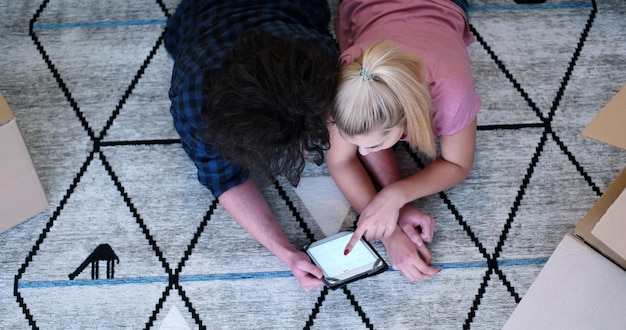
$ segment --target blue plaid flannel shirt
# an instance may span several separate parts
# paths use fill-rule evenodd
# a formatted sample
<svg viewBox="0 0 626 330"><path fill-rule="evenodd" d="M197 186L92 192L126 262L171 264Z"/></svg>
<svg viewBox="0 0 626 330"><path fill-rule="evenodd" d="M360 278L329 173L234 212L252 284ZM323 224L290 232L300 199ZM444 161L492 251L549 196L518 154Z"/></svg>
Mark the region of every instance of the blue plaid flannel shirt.
<svg viewBox="0 0 626 330"><path fill-rule="evenodd" d="M168 21L165 39L165 46L174 63L169 94L174 125L181 138L182 147L198 169L198 179L204 185L217 197L227 190L247 180L249 172L235 164L231 163L220 154L211 143L202 140L202 78L206 69L219 68L223 59L245 29L265 30L277 36L287 36L317 41L331 52L337 52L336 43L327 30L330 16L327 0L196 0L183 0Z"/></svg>

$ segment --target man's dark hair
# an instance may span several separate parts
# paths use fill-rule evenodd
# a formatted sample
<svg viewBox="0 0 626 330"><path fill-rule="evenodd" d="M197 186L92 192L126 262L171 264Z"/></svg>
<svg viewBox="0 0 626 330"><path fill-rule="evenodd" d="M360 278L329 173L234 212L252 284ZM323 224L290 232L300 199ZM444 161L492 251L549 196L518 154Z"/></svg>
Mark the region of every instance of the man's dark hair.
<svg viewBox="0 0 626 330"><path fill-rule="evenodd" d="M272 177L281 174L287 178L292 185L297 186L307 158L320 165L324 162L324 152L329 146L327 122L332 105L338 80L338 55L329 53L320 41L314 42L284 37L276 37L267 32L246 31L229 56L224 61L221 68L206 72L203 83L204 104L202 111L205 123L204 137L218 148L224 157L246 169L258 169Z"/></svg>

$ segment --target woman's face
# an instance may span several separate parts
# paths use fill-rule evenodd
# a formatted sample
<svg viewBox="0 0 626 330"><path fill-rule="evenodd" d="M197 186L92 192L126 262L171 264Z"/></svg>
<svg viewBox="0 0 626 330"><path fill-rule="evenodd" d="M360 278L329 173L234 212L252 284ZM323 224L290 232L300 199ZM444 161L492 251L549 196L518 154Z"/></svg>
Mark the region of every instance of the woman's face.
<svg viewBox="0 0 626 330"><path fill-rule="evenodd" d="M390 148L398 142L404 134L405 130L404 125L399 125L389 129L384 130L383 128L374 129L368 133L353 136L349 136L345 134L341 134L346 141L357 146L360 154L364 156L370 153Z"/></svg>

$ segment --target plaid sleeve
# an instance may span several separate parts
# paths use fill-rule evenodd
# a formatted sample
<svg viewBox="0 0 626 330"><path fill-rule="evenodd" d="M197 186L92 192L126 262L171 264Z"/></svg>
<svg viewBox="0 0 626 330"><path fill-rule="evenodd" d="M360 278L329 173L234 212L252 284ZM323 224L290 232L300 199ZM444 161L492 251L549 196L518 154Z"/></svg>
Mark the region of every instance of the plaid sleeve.
<svg viewBox="0 0 626 330"><path fill-rule="evenodd" d="M227 190L247 180L248 174L246 170L224 158L213 145L202 140L202 83L203 73L209 69L219 67L225 57L245 29L265 30L276 35L296 37L319 42L331 52L337 52L336 44L328 32L329 9L326 0L232 0L228 1L218 0L181 0L175 13L169 18L166 29L165 44L166 49L174 61L170 90L171 112L175 127L181 138L183 148L197 167L199 181L210 189L214 196L218 197Z"/></svg>
<svg viewBox="0 0 626 330"><path fill-rule="evenodd" d="M227 190L247 180L247 173L235 164L231 163L218 152L212 144L206 142L202 139L201 122L202 124L201 109L203 100L201 92L202 76L198 75L195 80L192 80L187 88L182 88L183 92L179 94L169 93L172 102L170 110L173 117L174 125L181 138L182 146L189 157L195 164L197 168L198 179L204 185L217 197Z"/></svg>

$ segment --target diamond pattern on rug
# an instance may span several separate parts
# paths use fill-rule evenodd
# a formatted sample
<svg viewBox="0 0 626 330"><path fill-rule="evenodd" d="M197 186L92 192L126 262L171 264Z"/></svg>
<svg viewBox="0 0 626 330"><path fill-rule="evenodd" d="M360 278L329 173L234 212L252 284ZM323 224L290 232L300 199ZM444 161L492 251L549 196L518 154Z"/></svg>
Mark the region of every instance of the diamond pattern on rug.
<svg viewBox="0 0 626 330"><path fill-rule="evenodd" d="M122 109L103 138L106 143L115 143L115 141L144 141L167 140L178 140L179 137L174 128L169 110L170 102L167 96L168 95L172 64L173 62L162 45L156 52L150 63L146 68L144 73L125 103ZM146 124L146 118L155 118L160 120L151 120L149 125Z"/></svg>
<svg viewBox="0 0 626 330"><path fill-rule="evenodd" d="M115 315L126 315L129 308L133 313L140 312L147 317L164 289L168 277L163 266L120 195L97 159L86 162L85 172L77 178L76 185L64 206L48 224L37 245L31 253L30 262L24 265L16 279L20 296L28 305L28 310L42 328L63 328L67 324L87 328L96 325L94 315L101 315L99 328L116 321L120 325L138 322L136 316L128 320L115 321ZM109 245L116 260L110 264L102 260L88 260L90 256L100 245ZM57 311L62 315L36 312L49 308L48 296L64 298ZM87 209L80 207L86 203L93 207ZM124 301L123 306L114 302Z"/></svg>
<svg viewBox="0 0 626 330"><path fill-rule="evenodd" d="M530 100L545 114L554 106L553 101L558 93L562 92L560 84L565 82L563 77L570 68L572 57L578 47L581 34L585 32L585 28L591 7L590 3L564 1L561 6L557 5L530 7L524 11L511 10L513 6L492 7L488 10L472 12L470 20L472 25L502 62L528 95ZM536 10L552 11L552 14L539 16L535 15ZM489 23L489 29L482 29L483 23ZM525 60L519 61L521 55ZM535 83L542 80L541 85Z"/></svg>
<svg viewBox="0 0 626 330"><path fill-rule="evenodd" d="M158 1L142 4L121 0L105 2L44 1L33 16L30 35L56 83L54 109L40 112L51 121L62 115L69 131L51 153L58 165L53 169L44 168L44 185L60 189L53 214L15 277L15 298L32 328L163 328L172 322L195 328L225 329L240 328L381 328L385 329L428 328L500 328L506 320L491 315L510 315L564 232L576 223L606 186L610 177L597 164L597 153L586 155L586 150L598 144L578 137L579 127L568 123L580 114L562 104L584 104L585 88L577 85L588 74L617 75L602 68L603 54L585 54L585 42L594 43L595 2L557 1L554 6L518 7L494 0L474 1L470 15L471 28L478 41L469 47L478 94L486 101L479 115L478 145L475 168L468 179L456 188L414 202L417 206L437 218L435 240L430 246L434 264L443 271L428 282L409 283L399 271L392 270L333 291L326 289L303 292L285 265L246 233L196 180L194 167L185 157L169 118L167 93L172 63L161 46L164 23L177 4ZM299 247L354 223L354 211L337 198L336 190L323 197L280 181L263 184L263 191L288 238ZM67 278L97 247L107 243L120 260L112 264L88 262L72 281ZM396 148L405 175L419 170L424 166L422 158L401 145ZM307 167L302 184L332 183L325 167ZM538 223L543 209L577 200L557 217ZM554 195L547 186L555 181L576 188ZM51 314L49 296L63 303ZM334 225L323 224L321 217L333 217ZM39 155L46 144L32 143ZM63 173L62 183L52 183L58 173ZM383 257L387 257L380 242L374 242ZM98 266L97 279L91 271L93 264ZM616 151L604 147L614 160ZM615 173L621 166L610 164Z"/></svg>
<svg viewBox="0 0 626 330"><path fill-rule="evenodd" d="M198 182L193 164L187 161L180 145L168 145L104 146L102 150L137 211L170 265L177 265L187 249L188 242L192 240L205 215L211 206L212 194ZM158 166L147 166L147 164L158 164Z"/></svg>

